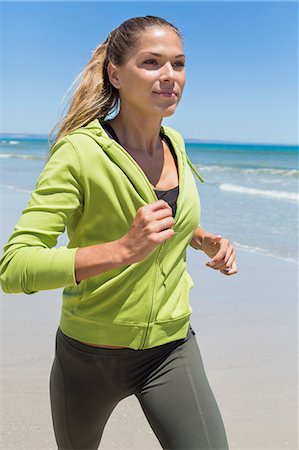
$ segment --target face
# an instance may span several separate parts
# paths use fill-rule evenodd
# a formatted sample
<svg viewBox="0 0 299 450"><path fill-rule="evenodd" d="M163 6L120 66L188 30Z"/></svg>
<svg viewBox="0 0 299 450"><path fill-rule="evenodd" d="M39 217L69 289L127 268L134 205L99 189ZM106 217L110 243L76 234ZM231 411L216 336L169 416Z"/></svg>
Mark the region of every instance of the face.
<svg viewBox="0 0 299 450"><path fill-rule="evenodd" d="M160 117L167 117L174 113L182 95L186 77L185 70L185 56L183 53L182 43L179 37L174 31L164 28L154 28L146 31L143 35L141 40L136 48L128 55L124 64L120 66L116 66L111 63L108 66L108 72L111 83L119 90L120 101L122 107L128 106L147 115L154 115Z"/></svg>

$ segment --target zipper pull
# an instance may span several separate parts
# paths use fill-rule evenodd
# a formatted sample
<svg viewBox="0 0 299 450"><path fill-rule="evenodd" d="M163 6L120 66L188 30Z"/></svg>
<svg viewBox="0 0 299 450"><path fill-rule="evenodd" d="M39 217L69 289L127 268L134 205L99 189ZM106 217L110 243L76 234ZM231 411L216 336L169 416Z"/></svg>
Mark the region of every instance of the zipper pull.
<svg viewBox="0 0 299 450"><path fill-rule="evenodd" d="M195 174L203 184L205 181L197 171L190 160L186 152L186 155L187 161L189 165Z"/></svg>

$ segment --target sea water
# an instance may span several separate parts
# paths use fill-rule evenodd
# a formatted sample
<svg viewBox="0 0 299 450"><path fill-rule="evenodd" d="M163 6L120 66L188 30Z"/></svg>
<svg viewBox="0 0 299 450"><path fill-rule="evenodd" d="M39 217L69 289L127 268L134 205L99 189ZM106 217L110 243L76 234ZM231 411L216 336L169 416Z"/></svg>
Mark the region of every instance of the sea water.
<svg viewBox="0 0 299 450"><path fill-rule="evenodd" d="M197 182L199 192L201 200L201 225L207 230L227 237L238 247L254 252L263 253L298 262L298 203L299 199L298 190L298 147L292 146L253 145L237 144L209 144L189 142L186 147L189 157L205 180L204 184Z"/></svg>
<svg viewBox="0 0 299 450"><path fill-rule="evenodd" d="M186 147L188 155L198 171L206 181L202 183L195 177L201 202L201 224L207 231L227 237L236 247L252 252L264 253L295 262L298 262L298 160L299 150L297 146L283 146L192 142L187 140ZM30 192L34 189L38 177L46 162L48 150L48 145L46 137L22 136L10 136L0 137L1 192L4 199L6 194L21 192L29 199Z"/></svg>

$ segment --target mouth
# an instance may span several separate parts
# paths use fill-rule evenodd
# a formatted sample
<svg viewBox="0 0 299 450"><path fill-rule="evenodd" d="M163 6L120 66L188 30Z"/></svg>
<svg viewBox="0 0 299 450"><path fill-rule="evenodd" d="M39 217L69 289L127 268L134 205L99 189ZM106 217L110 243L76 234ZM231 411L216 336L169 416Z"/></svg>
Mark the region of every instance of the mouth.
<svg viewBox="0 0 299 450"><path fill-rule="evenodd" d="M156 92L154 91L153 93L160 96L164 97L173 98L177 97L177 94L173 91L164 91Z"/></svg>

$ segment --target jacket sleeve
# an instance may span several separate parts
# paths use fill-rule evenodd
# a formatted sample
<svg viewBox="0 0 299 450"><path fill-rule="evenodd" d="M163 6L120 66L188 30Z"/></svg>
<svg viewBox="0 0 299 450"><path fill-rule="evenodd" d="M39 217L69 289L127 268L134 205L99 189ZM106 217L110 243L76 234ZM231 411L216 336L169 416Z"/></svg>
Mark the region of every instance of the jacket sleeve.
<svg viewBox="0 0 299 450"><path fill-rule="evenodd" d="M67 138L63 138L57 142L52 150L50 158L39 176L36 186L7 244L4 248L4 253L0 261L0 281L2 289L8 293L17 293L22 292L29 294L42 290L59 288L76 284L74 262L77 248L69 248L61 246L57 248L53 248L57 243L57 239L63 232L73 214L82 207L83 195L80 159L76 150Z"/></svg>

